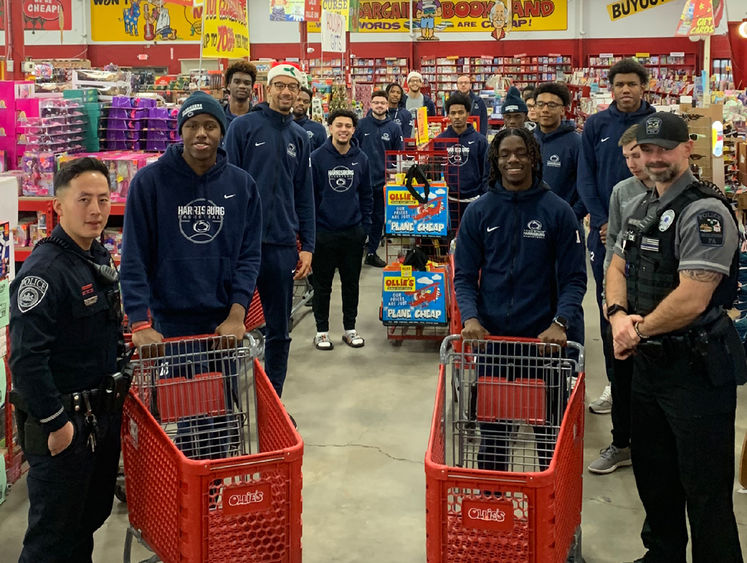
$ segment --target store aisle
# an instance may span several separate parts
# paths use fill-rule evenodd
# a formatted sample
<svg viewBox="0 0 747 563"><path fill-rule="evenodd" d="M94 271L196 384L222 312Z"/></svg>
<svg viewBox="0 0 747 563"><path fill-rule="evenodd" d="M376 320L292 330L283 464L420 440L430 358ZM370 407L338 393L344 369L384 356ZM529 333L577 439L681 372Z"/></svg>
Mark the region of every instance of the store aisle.
<svg viewBox="0 0 747 563"><path fill-rule="evenodd" d="M362 562L416 563L425 561L425 514L423 462L435 392L438 358L437 342L406 342L400 347L392 347L378 318L381 270L364 266L361 283L361 301L358 330L367 339L364 349L351 349L341 342L341 317L339 284L335 282L330 319L335 350L327 352L316 351L311 343L315 330L310 308L304 309L296 320L284 402L297 421L305 443L303 471L303 550L305 563ZM643 553L638 535L643 516L630 467L606 476L584 475L583 540L586 563L610 563L635 559ZM0 505L0 536L5 541L1 561L18 560L28 507L24 479L13 487L5 504ZM127 518L126 507L115 500L114 513L96 537L95 562L121 561ZM599 449L609 444L610 417L586 413L585 465L597 457ZM587 343L587 398L594 400L604 387L600 341L592 337ZM747 430L747 388L740 388L735 450L739 456L743 436ZM735 504L742 542L747 548L747 495L736 495ZM586 293L587 333L593 337L598 333L596 307L591 293ZM144 549L133 550L133 562L147 557Z"/></svg>

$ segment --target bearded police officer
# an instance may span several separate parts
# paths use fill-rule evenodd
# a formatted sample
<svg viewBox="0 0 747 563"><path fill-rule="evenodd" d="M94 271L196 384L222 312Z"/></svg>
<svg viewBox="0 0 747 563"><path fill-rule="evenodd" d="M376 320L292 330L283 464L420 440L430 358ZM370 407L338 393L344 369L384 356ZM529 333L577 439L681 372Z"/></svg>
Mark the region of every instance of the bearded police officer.
<svg viewBox="0 0 747 563"><path fill-rule="evenodd" d="M27 480L30 508L21 562L91 561L94 534L111 512L119 460L121 408L128 381L121 375L122 323L117 274L108 252L97 240L106 224L110 210L110 186L107 166L93 158L81 158L64 164L54 178L55 197L53 206L60 219L51 236L38 244L11 284L10 359L14 388L11 399L15 405L20 443L30 466Z"/></svg>
<svg viewBox="0 0 747 563"><path fill-rule="evenodd" d="M606 279L607 312L612 328L615 358L633 357L631 452L637 488L647 514L641 536L648 551L641 562L685 562L687 541L686 509L692 536L692 559L693 563L742 561L732 499L734 471L734 423L737 385L745 381L745 355L735 329L724 311L735 299L739 234L731 208L716 187L696 181L687 166L692 147L685 120L666 112L650 114L641 122L636 136L647 171L656 187L635 198L627 209Z"/></svg>

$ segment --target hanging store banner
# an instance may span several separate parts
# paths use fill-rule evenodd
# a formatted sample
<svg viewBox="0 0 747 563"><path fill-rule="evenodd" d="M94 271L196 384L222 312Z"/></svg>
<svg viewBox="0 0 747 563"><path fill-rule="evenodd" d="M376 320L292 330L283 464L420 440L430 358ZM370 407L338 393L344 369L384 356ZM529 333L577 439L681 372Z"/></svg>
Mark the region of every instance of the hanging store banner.
<svg viewBox="0 0 747 563"><path fill-rule="evenodd" d="M202 40L201 46L203 58L227 58L232 59L249 57L249 37L247 7L247 0L205 0Z"/></svg>
<svg viewBox="0 0 747 563"><path fill-rule="evenodd" d="M687 0L675 32L676 36L706 36L713 35L715 31L713 5L711 0Z"/></svg>
<svg viewBox="0 0 747 563"><path fill-rule="evenodd" d="M72 15L71 0L21 0L23 7L23 24L25 30L46 31L72 30ZM0 0L0 16L5 12L5 4L18 0ZM0 30L4 29L4 17L0 17L0 26Z"/></svg>
<svg viewBox="0 0 747 563"><path fill-rule="evenodd" d="M322 32L321 43L323 52L335 52L344 53L346 49L346 18L339 14L322 10L321 25Z"/></svg>
<svg viewBox="0 0 747 563"><path fill-rule="evenodd" d="M611 20L616 21L625 17L643 12L673 1L674 0L618 0L606 6Z"/></svg>
<svg viewBox="0 0 747 563"><path fill-rule="evenodd" d="M91 37L93 41L112 42L192 41L199 41L201 37L203 6L193 6L193 0L118 0L117 4L110 0L90 0ZM211 0L207 0L202 4L209 4Z"/></svg>
<svg viewBox="0 0 747 563"><path fill-rule="evenodd" d="M488 32L495 38L503 37L509 29L513 32L566 30L568 25L567 0L508 0L486 1L452 0L413 0L413 28L419 35L418 40L433 40L438 38L437 34L447 32ZM410 22L410 1L362 0L353 0L350 6L350 31L367 32L409 32ZM322 0L323 6L325 2L336 4L341 0ZM320 31L309 26L309 32Z"/></svg>
<svg viewBox="0 0 747 563"><path fill-rule="evenodd" d="M319 22L321 19L321 0L305 0L304 20L308 22Z"/></svg>

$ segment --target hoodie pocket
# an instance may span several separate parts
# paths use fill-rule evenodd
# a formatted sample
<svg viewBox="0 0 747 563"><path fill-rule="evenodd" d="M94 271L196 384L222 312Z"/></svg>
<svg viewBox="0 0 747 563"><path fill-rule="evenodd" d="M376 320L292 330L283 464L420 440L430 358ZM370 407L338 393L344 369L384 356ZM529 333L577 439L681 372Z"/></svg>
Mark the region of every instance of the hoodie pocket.
<svg viewBox="0 0 747 563"><path fill-rule="evenodd" d="M228 305L231 280L230 263L227 257L198 257L192 258L165 259L157 270L155 278L158 281L154 289L154 308L171 311L180 311L189 310L197 312L223 308Z"/></svg>

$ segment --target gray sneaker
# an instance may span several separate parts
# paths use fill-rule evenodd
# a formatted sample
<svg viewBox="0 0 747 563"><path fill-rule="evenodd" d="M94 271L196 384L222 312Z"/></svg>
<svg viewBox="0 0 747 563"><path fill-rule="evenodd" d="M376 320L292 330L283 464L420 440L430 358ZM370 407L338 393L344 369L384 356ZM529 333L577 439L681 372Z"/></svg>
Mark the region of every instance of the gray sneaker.
<svg viewBox="0 0 747 563"><path fill-rule="evenodd" d="M598 399L589 404L589 410L596 414L607 414L611 413L612 407L611 387L607 385Z"/></svg>
<svg viewBox="0 0 747 563"><path fill-rule="evenodd" d="M632 465L630 447L618 448L612 444L606 448L600 450L600 457L591 463L588 467L589 471L596 474L607 474L613 472L620 467Z"/></svg>

